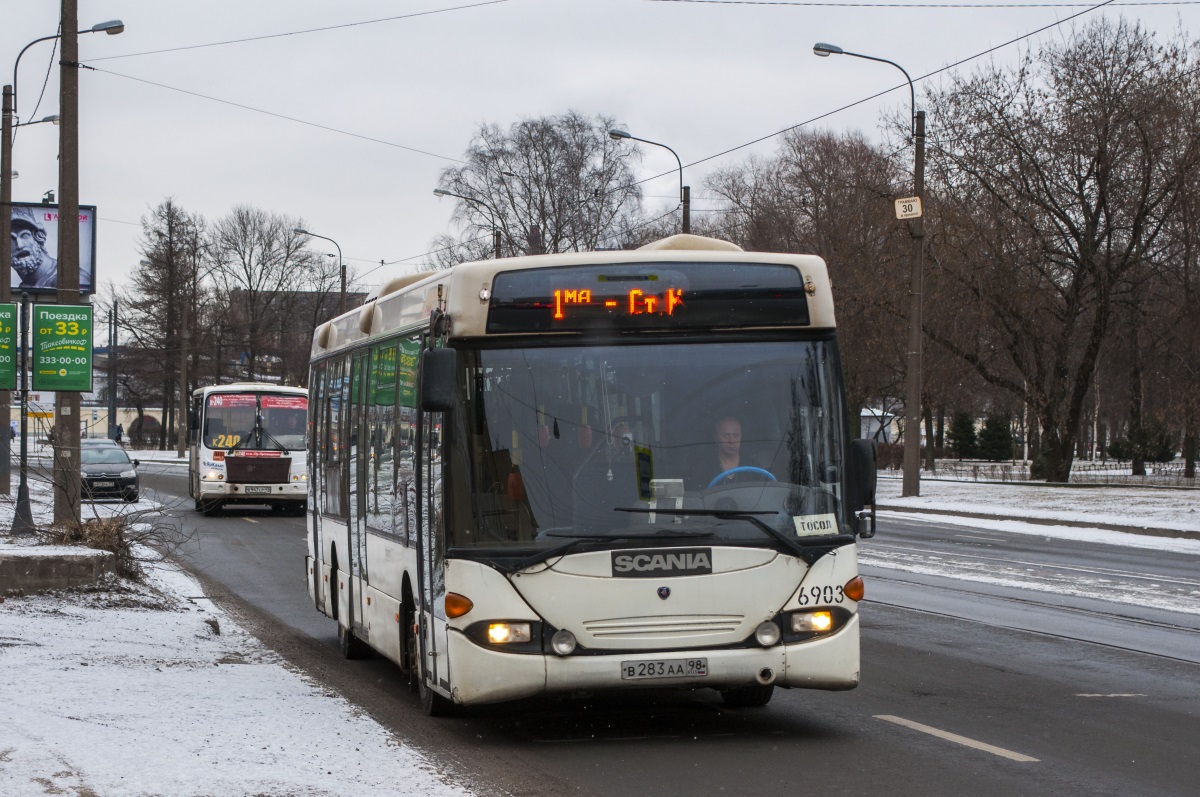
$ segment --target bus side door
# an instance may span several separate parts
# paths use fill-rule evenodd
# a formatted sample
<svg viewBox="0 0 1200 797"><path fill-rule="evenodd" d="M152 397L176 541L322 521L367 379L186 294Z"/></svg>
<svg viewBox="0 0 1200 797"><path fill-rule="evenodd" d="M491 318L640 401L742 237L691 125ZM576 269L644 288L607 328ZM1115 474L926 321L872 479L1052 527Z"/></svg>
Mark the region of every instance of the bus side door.
<svg viewBox="0 0 1200 797"><path fill-rule="evenodd" d="M366 553L365 525L367 502L368 466L370 458L370 443L367 436L369 432L366 421L368 400L366 388L369 369L369 351L363 351L355 354L352 363L351 375L348 436L349 444L349 483L347 493L349 500L350 572L355 584L351 597L352 623L362 625L364 616L364 594L368 576Z"/></svg>
<svg viewBox="0 0 1200 797"><path fill-rule="evenodd" d="M442 422L444 413L423 411L418 414L418 475L417 479L420 537L420 564L421 572L423 669L430 683L448 692L450 688L449 663L446 657L447 618L445 611L445 565L443 545L443 456Z"/></svg>

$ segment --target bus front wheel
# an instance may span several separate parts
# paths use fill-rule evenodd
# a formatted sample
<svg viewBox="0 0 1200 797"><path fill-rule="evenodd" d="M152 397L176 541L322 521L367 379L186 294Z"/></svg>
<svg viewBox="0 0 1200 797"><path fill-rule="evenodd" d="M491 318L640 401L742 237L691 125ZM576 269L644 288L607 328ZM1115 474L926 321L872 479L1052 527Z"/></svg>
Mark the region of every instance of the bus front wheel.
<svg viewBox="0 0 1200 797"><path fill-rule="evenodd" d="M433 717L443 717L448 716L452 713L453 703L434 691L426 682L425 676L421 674L418 678L418 690L422 708L427 715Z"/></svg>

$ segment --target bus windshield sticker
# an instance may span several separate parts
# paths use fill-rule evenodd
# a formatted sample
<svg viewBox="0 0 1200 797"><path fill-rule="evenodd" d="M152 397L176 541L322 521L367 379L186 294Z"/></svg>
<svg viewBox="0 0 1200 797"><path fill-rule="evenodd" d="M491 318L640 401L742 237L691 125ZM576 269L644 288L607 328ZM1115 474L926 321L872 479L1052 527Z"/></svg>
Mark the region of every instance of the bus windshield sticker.
<svg viewBox="0 0 1200 797"><path fill-rule="evenodd" d="M812 515L794 516L793 520L797 537L837 535L839 531L835 513Z"/></svg>
<svg viewBox="0 0 1200 797"><path fill-rule="evenodd" d="M244 407L248 406L253 407L257 405L257 397L253 394L232 394L214 393L209 396L208 403L210 407L220 408L235 407Z"/></svg>
<svg viewBox="0 0 1200 797"><path fill-rule="evenodd" d="M290 409L307 410L308 404L307 398L303 396L293 396L263 395L261 398L261 407L265 409L271 408L278 409Z"/></svg>

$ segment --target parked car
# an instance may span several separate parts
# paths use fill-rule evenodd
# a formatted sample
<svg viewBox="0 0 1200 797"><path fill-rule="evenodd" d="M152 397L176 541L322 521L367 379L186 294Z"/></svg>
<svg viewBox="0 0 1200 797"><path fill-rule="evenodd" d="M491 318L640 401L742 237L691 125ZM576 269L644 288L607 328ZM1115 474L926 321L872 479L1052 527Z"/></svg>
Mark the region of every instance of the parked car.
<svg viewBox="0 0 1200 797"><path fill-rule="evenodd" d="M130 502L137 501L140 494L140 482L137 470L138 460L131 460L124 450L114 445L102 446L81 446L82 484L85 497L91 499L107 497L120 498Z"/></svg>
<svg viewBox="0 0 1200 797"><path fill-rule="evenodd" d="M119 447L115 441L109 438L85 438L80 441L81 448L108 447Z"/></svg>

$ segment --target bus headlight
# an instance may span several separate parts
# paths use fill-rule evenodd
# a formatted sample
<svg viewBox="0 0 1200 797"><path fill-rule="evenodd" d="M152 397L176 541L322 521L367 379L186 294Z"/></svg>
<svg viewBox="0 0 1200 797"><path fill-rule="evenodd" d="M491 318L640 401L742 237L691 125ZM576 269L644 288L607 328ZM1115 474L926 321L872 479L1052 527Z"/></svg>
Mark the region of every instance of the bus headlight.
<svg viewBox="0 0 1200 797"><path fill-rule="evenodd" d="M823 611L798 612L791 615L791 632L801 634L824 633L830 631L833 627L833 617L831 611Z"/></svg>
<svg viewBox="0 0 1200 797"><path fill-rule="evenodd" d="M503 644L526 643L530 642L532 637L530 623L512 623L500 622L489 624L487 630L488 641L492 644Z"/></svg>
<svg viewBox="0 0 1200 797"><path fill-rule="evenodd" d="M770 647L778 643L781 637L781 631L778 625L772 621L764 621L758 625L755 631L755 637L758 643L764 647Z"/></svg>
<svg viewBox="0 0 1200 797"><path fill-rule="evenodd" d="M567 656L574 652L577 642L575 635L568 630L563 629L556 632L551 639L551 646L554 652L560 656Z"/></svg>
<svg viewBox="0 0 1200 797"><path fill-rule="evenodd" d="M208 470L203 474L202 479L204 481L214 481L223 480L224 474L218 472L214 470Z"/></svg>

